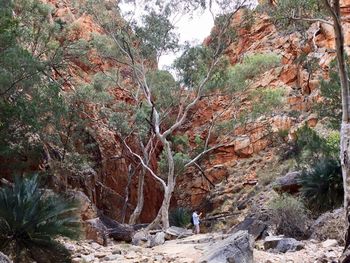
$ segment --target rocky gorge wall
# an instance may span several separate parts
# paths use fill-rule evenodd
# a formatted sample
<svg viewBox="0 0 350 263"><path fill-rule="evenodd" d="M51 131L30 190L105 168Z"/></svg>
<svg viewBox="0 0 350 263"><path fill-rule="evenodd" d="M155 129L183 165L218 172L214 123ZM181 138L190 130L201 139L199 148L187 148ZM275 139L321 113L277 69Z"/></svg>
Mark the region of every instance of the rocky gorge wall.
<svg viewBox="0 0 350 263"><path fill-rule="evenodd" d="M282 57L282 65L266 72L254 80L249 89L254 90L266 88L282 88L285 92L285 102L282 108L275 111L272 115L238 128L234 132L234 140L227 146L215 150L203 164L206 178L194 167L189 168L184 175L179 177L172 204L174 206L183 206L195 208L208 206L205 211L209 212L221 206L227 198L227 193L238 192L237 188L250 188L259 182L256 172L257 168L269 162L276 153L272 135L282 131L288 131L288 137L292 139L296 129L306 122L311 126L316 126L318 119L311 111L312 104L320 98L318 87L320 76L327 77L328 66L335 56L334 47L334 33L328 25L317 23L311 25L305 36L298 32L280 32L267 15L257 13L250 27L240 28L238 32L238 40L229 47L226 52L232 65L241 61L244 56L260 53L276 53ZM88 186L82 189L98 207L117 220L121 219L121 209L124 202L128 171L129 160L121 157L123 148L116 134L101 122L90 126L91 133L98 144L101 159L97 173L86 177ZM89 41L92 33L103 33L88 14L78 12L68 0L47 0L53 9L51 20L60 19L70 27L66 38L71 41L82 39ZM218 96L201 100L192 111L190 118L178 132L187 135L192 143L197 134L204 138L207 131L202 127L212 119L215 113L227 107L229 101L226 96ZM70 69L65 74L78 83L90 82L92 74L120 65L103 60L91 52L89 65L75 58L71 60ZM148 222L154 218L162 201L161 189L150 176L146 176L145 192L145 205L141 218L141 222ZM227 120L241 110L252 106L247 94L241 93L239 106L231 106L224 115ZM350 43L350 1L343 0L342 11L346 16L345 28L347 49ZM302 55L318 61L317 71L311 73L297 60ZM136 204L137 181L134 177L130 186L129 205L127 211L128 216ZM116 100L130 101L131 99L117 87L109 87ZM237 27L244 17L244 12L239 12L232 22L232 27ZM239 165L245 160L263 155L263 161L256 161L244 166ZM208 198L213 192L217 193L216 197L208 203ZM222 182L228 182L224 188L215 186ZM215 140L226 140L218 135ZM298 112L297 117L290 112ZM91 115L95 114L92 105ZM208 179L215 185L209 184ZM70 88L67 84L67 93Z"/></svg>

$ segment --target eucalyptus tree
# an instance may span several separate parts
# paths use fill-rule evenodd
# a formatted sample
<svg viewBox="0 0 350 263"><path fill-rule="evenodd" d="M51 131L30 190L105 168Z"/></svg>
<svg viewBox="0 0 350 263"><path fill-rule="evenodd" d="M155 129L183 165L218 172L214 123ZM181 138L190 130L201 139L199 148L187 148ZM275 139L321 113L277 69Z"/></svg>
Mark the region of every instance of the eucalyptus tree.
<svg viewBox="0 0 350 263"><path fill-rule="evenodd" d="M212 138L219 135L223 117L232 106L240 102L237 93L246 87L245 82L262 72L258 70L253 77L248 72L246 77L238 76L242 69L232 70L225 55L228 46L237 39L236 29L232 25L233 16L241 9L248 6L250 2L246 0L224 1L171 1L167 2L155 1L150 5L145 4L145 12L141 20L131 16L122 16L117 4L104 1L90 1L87 6L80 6L80 10L89 12L104 33L92 35L91 42L102 59L109 62L115 66L103 72L106 85L115 86L128 97L103 110L109 120L110 127L114 128L126 149L143 168L163 189L163 201L156 218L147 228L152 228L160 224L165 229L169 227L169 212L170 201L175 188L177 178L191 165L198 167L198 163L204 156L221 147L231 145L235 136L222 136L214 144ZM188 44L181 45L174 29L174 20L183 15L207 7L213 15L214 25L206 44L192 46ZM204 129L202 138L196 137L194 150L189 147L188 138L182 134L184 127L190 124L194 108L203 100L209 97L215 98L219 94L230 97L230 102L220 111L215 113ZM175 72L176 79L167 71L157 69L157 62L162 55L180 50L183 54L173 63L171 72ZM263 71L278 64L274 58L269 67L260 67ZM234 126L226 128L228 134L233 134ZM215 16L213 10L219 8L223 12ZM141 206L138 202L137 209L139 214ZM133 215L131 222L136 222ZM241 85L237 83L239 77ZM157 163L151 162L155 158ZM139 189L139 195L143 192Z"/></svg>
<svg viewBox="0 0 350 263"><path fill-rule="evenodd" d="M76 142L86 140L89 135L87 128L92 119L86 118L86 102L97 102L101 104L103 91L95 93L96 88L91 85L79 86L74 83L66 71L72 60L82 56L88 49L80 43L66 41L65 36L69 28L63 27L59 22L52 19L53 7L39 0L20 0L8 1L0 1L1 6L0 11L0 156L1 160L0 169L5 172L2 176L19 173L24 173L38 165L40 170L51 175L54 182L66 188L68 174L77 174L92 163L86 149L85 154L76 150Z"/></svg>
<svg viewBox="0 0 350 263"><path fill-rule="evenodd" d="M346 58L343 23L344 19L341 10L341 0L321 0L323 1L311 0L306 1L298 0L281 0L274 3L275 7L274 12L275 18L284 25L296 24L294 22L309 23L318 23L319 25L324 24L332 26L335 34L335 50L338 67L338 72L340 81L342 104L342 113L340 133L341 138L340 149L340 156L344 187L344 205L346 213L345 221L347 230L345 239L346 239L344 252L339 262L350 262L350 252L349 248L350 242L350 163L349 155L350 148L350 110L349 106L350 102L349 92L349 84L348 71L346 63Z"/></svg>

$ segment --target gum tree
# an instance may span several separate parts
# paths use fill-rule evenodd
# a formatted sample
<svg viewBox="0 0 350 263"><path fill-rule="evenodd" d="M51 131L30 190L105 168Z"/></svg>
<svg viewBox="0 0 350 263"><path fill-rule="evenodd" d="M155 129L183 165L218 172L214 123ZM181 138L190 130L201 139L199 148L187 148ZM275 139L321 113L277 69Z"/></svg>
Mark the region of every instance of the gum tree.
<svg viewBox="0 0 350 263"><path fill-rule="evenodd" d="M350 105L348 71L346 63L346 54L344 46L344 32L342 24L343 18L341 11L340 0L324 0L320 1L312 0L305 1L299 0L281 0L276 3L274 10L274 14L277 20L292 23L297 22L306 23L315 22L321 24L332 25L335 35L336 58L338 66L338 72L340 80L342 104L342 114L340 134L341 138L340 149L340 156L344 187L344 205L346 213L345 223L347 229L345 239L346 240L344 252L340 259L340 262L350 262L350 252L349 248L350 242L350 173L350 159L349 155L350 151L350 112L349 103Z"/></svg>
<svg viewBox="0 0 350 263"><path fill-rule="evenodd" d="M186 168L192 165L198 167L199 162L203 157L216 149L232 144L233 135L228 140L216 141L213 145L210 142L223 116L232 105L240 103L236 92L241 91L247 79L255 77L248 74L246 78L241 77L242 85L237 85L237 71L228 72L229 67L225 54L225 50L236 38L236 33L231 24L233 16L241 9L247 6L250 2L245 0L235 1L225 1L215 1L224 13L215 17L215 25L206 44L197 46L185 45L180 45L174 30L172 19L179 12L189 12L194 9L208 7L211 11L213 1L172 1L169 5L157 4L149 6L141 24L136 21L120 16L118 6L104 1L91 1L88 6L88 11L103 31L103 34L94 34L92 41L93 45L104 60L112 61L117 67L104 72L106 80L128 95L129 102L116 102L112 108L105 109L105 113L126 149L143 168L145 172L154 178L161 186L163 193L163 201L156 218L148 227L150 229L160 224L165 229L169 227L169 209L171 197L176 186L176 179ZM227 85L226 95L232 96L232 100L219 112L215 113L212 119L207 125L204 137L198 140L198 147L193 151L186 146L188 138L180 134L184 125L188 125L193 111L200 101L212 96L218 96L217 88L224 90ZM182 56L176 60L172 69L177 73L176 81L168 71L157 70L157 62L161 55L179 50L183 52ZM149 161L155 156L158 162L156 166ZM235 129L231 127L226 135L231 134ZM260 67L266 71L268 67ZM270 67L277 66L275 62ZM131 221L135 222L134 215ZM230 73L233 77L229 80ZM140 208L138 204L138 213Z"/></svg>

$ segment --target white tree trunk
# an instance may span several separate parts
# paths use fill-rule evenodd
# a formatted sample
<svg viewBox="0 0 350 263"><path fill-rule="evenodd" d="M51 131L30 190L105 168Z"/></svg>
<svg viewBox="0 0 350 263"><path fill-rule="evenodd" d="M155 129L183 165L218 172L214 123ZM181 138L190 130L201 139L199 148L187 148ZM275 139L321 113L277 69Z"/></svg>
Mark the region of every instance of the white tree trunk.
<svg viewBox="0 0 350 263"><path fill-rule="evenodd" d="M350 241L350 230L349 226L350 217L349 219L350 213L350 175L349 177L350 171L350 123L343 122L341 126L341 137L340 154L342 170L344 189L344 200L345 216L346 214L345 221L345 227L346 231L345 240L345 245L344 252L340 259L341 263L350 263L350 253L349 249Z"/></svg>
<svg viewBox="0 0 350 263"><path fill-rule="evenodd" d="M346 62L346 57L344 45L344 35L341 20L340 0L335 0L333 1L323 0L329 12L333 19L333 26L335 33L336 51L338 66L338 71L341 85L342 107L342 122L340 134L341 139L340 154L344 187L344 206L346 214L345 223L346 227L345 246L343 254L338 262L345 263L350 263L350 253L349 249L350 239L349 231L350 201L349 195L350 185L350 160L349 156L350 152L350 127L349 118L350 112L349 105L350 105L348 72Z"/></svg>
<svg viewBox="0 0 350 263"><path fill-rule="evenodd" d="M138 183L138 195L137 204L129 220L129 224L136 224L138 221L141 213L143 209L144 201L144 181L145 173L144 168L143 168L140 175L139 174Z"/></svg>

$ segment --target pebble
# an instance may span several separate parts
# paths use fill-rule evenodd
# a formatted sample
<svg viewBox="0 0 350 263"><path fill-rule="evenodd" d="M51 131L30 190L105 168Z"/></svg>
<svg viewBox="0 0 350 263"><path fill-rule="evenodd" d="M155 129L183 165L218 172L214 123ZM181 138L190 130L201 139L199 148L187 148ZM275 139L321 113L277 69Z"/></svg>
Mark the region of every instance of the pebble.
<svg viewBox="0 0 350 263"><path fill-rule="evenodd" d="M95 258L94 255L90 254L91 255L82 255L81 257L83 261L88 262L93 262Z"/></svg>
<svg viewBox="0 0 350 263"><path fill-rule="evenodd" d="M105 252L97 252L93 255L97 258L102 258L107 256L108 254Z"/></svg>
<svg viewBox="0 0 350 263"><path fill-rule="evenodd" d="M327 240L323 242L322 241L322 246L325 248L334 247L338 245L338 241L334 239L329 239Z"/></svg>
<svg viewBox="0 0 350 263"><path fill-rule="evenodd" d="M122 253L122 251L118 248L116 249L114 249L112 253L113 254L117 254L121 255Z"/></svg>
<svg viewBox="0 0 350 263"><path fill-rule="evenodd" d="M104 260L109 261L117 260L122 258L124 257L118 254L113 254L111 255L106 255L108 256L104 257Z"/></svg>

